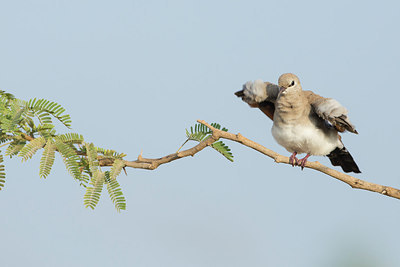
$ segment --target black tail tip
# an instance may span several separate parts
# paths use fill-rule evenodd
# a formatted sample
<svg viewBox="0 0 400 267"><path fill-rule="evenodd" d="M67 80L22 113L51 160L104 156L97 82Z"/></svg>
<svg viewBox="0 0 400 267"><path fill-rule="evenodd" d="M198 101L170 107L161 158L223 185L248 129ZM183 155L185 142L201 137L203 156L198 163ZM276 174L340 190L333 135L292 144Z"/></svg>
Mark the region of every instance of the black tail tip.
<svg viewBox="0 0 400 267"><path fill-rule="evenodd" d="M353 172L356 173L361 173L361 172L358 167L353 158L349 152L345 147L341 148L337 148L327 155L331 162L333 166L340 166L345 173Z"/></svg>

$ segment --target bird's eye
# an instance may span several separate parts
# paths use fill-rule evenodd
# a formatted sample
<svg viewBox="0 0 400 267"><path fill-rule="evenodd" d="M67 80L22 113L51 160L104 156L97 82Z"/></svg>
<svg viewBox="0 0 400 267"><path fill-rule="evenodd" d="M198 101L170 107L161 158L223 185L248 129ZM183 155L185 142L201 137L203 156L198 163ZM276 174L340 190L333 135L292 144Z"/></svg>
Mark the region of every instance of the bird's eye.
<svg viewBox="0 0 400 267"><path fill-rule="evenodd" d="M294 86L295 85L295 81L292 81L290 85L290 86Z"/></svg>

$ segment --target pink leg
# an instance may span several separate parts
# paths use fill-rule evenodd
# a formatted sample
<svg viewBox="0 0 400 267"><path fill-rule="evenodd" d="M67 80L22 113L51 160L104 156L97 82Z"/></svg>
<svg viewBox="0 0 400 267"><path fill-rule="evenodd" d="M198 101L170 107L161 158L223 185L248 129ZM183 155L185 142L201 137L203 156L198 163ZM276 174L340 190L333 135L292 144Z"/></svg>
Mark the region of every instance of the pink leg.
<svg viewBox="0 0 400 267"><path fill-rule="evenodd" d="M293 153L289 158L289 163L294 167L296 165L298 165L298 159L296 158L297 152L293 152Z"/></svg>
<svg viewBox="0 0 400 267"><path fill-rule="evenodd" d="M308 157L310 157L310 154L307 154L305 157L299 160L298 165L301 166L302 171L303 170L307 161Z"/></svg>

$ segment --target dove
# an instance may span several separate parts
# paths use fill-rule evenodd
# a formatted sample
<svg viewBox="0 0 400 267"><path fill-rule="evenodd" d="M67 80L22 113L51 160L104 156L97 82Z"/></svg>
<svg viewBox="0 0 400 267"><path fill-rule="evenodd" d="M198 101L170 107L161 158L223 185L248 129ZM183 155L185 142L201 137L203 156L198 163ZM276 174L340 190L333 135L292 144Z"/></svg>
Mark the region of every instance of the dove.
<svg viewBox="0 0 400 267"><path fill-rule="evenodd" d="M354 125L349 121L347 109L340 104L337 100L320 96L311 91L303 91L298 77L291 73L285 73L280 76L278 80L278 85L260 80L245 83L242 90L234 94L239 97L251 107L258 108L273 121L271 132L275 140L289 152L292 153L289 159L289 163L293 166L298 165L303 169L308 159L311 155L318 156L327 156L330 160L333 166L340 166L344 172L361 173L352 156L343 144L339 133L347 131L353 133L358 134ZM307 154L301 159L297 159L296 154Z"/></svg>

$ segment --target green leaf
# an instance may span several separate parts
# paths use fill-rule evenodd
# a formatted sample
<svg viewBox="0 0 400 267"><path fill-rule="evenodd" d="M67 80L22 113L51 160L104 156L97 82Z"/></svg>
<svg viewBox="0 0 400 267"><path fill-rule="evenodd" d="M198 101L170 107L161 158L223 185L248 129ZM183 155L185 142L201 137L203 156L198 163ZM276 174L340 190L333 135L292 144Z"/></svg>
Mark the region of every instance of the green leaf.
<svg viewBox="0 0 400 267"><path fill-rule="evenodd" d="M80 185L86 188L87 188L87 184L88 184L90 180L90 176L86 174L82 173L81 176Z"/></svg>
<svg viewBox="0 0 400 267"><path fill-rule="evenodd" d="M115 159L110 171L110 175L111 179L116 179L116 177L118 177L121 172L122 168L125 167L125 164L123 160L119 159Z"/></svg>
<svg viewBox="0 0 400 267"><path fill-rule="evenodd" d="M84 196L84 203L85 207L89 207L94 209L98 202L100 198L102 189L105 182L105 173L101 171L99 167L99 163L97 157L97 151L93 144L94 143L85 143L86 152L87 156L87 162L89 169L91 177L90 182L90 186L86 187L86 192Z"/></svg>
<svg viewBox="0 0 400 267"><path fill-rule="evenodd" d="M230 151L230 148L221 141L217 141L212 144L211 143L211 147L218 151L220 153L230 161L233 162L233 155Z"/></svg>
<svg viewBox="0 0 400 267"><path fill-rule="evenodd" d="M201 142L207 139L212 133L212 132L209 128L202 124L197 123L195 126L190 128L190 133L186 128L186 135L189 141L190 140L197 141L197 142ZM221 141L216 141L210 146L213 148L223 155L226 158L230 161L233 162L233 154L229 151L231 151L230 148ZM217 129L224 131L228 131L228 129L223 127L221 130L221 125L217 123L211 123L211 126Z"/></svg>
<svg viewBox="0 0 400 267"><path fill-rule="evenodd" d="M57 140L58 139L64 143L77 144L82 144L84 141L84 139L82 135L75 133L65 133L67 134L62 134L57 136Z"/></svg>
<svg viewBox="0 0 400 267"><path fill-rule="evenodd" d="M84 203L85 207L89 207L93 209L95 208L99 201L104 183L105 181L105 173L97 169L97 170L92 173L92 175L90 184L91 186L86 187L86 192L84 196Z"/></svg>
<svg viewBox="0 0 400 267"><path fill-rule="evenodd" d="M70 128L71 124L71 119L69 115L63 114L65 110L62 106L54 102L44 99L40 99L38 100L36 98L29 100L26 104L26 108L30 110L34 111L41 124L52 124L52 121L51 116L52 116L57 119L63 124L67 127Z"/></svg>
<svg viewBox="0 0 400 267"><path fill-rule="evenodd" d="M111 199L114 204L117 211L120 212L120 210L125 210L126 208L126 201L119 184L116 179L111 177L111 173L109 171L105 171L105 176L107 187L108 192Z"/></svg>
<svg viewBox="0 0 400 267"><path fill-rule="evenodd" d="M19 153L19 156L23 158L23 161L25 161L32 157L36 152L46 144L46 139L43 137L39 137L31 141L22 148Z"/></svg>
<svg viewBox="0 0 400 267"><path fill-rule="evenodd" d="M15 98L15 96L14 95L10 93L6 93L5 91L1 90L0 89L0 94L1 98L3 98L7 100L14 100Z"/></svg>
<svg viewBox="0 0 400 267"><path fill-rule="evenodd" d="M21 141L17 140L11 143L10 143L5 152L5 155L8 156L13 157L11 156L17 155L26 144L26 141Z"/></svg>
<svg viewBox="0 0 400 267"><path fill-rule="evenodd" d="M39 176L43 178L46 178L50 173L52 167L54 163L56 146L53 140L52 139L48 139L43 151L41 160L40 161L39 172Z"/></svg>
<svg viewBox="0 0 400 267"><path fill-rule="evenodd" d="M87 158L90 172L94 173L97 169L98 171L99 163L97 157L97 151L93 144L94 143L87 144L89 143L85 143Z"/></svg>
<svg viewBox="0 0 400 267"><path fill-rule="evenodd" d="M9 132L13 132L18 131L18 127L17 127L20 123L22 119L22 116L24 112L24 108L23 110L18 104L18 101L14 101L16 100L10 102L10 104L7 108L7 109L2 110L2 115L0 121L1 127L4 131Z"/></svg>
<svg viewBox="0 0 400 267"><path fill-rule="evenodd" d="M35 133L39 133L42 136L49 136L51 132L51 130L53 130L55 126L53 124L49 124L48 123L44 124L41 124L36 127L33 125L34 126L30 128L32 129L31 131Z"/></svg>
<svg viewBox="0 0 400 267"><path fill-rule="evenodd" d="M101 154L108 158L119 159L121 159L127 155L123 153L119 153L113 150L109 149L105 149L98 147L96 147L96 151Z"/></svg>
<svg viewBox="0 0 400 267"><path fill-rule="evenodd" d="M2 190L4 186L5 182L5 176L6 178L5 170L5 166L2 164L0 164L0 190ZM0 155L0 163L3 163L4 159L3 161L3 157L4 156Z"/></svg>
<svg viewBox="0 0 400 267"><path fill-rule="evenodd" d="M228 130L228 129L224 127L221 129L221 125L217 123L211 123L211 126L217 129L227 132Z"/></svg>
<svg viewBox="0 0 400 267"><path fill-rule="evenodd" d="M64 139L59 136L57 136L55 140L55 145L57 149L57 150L61 155L67 170L70 174L72 176L76 179L82 181L82 177L80 169L80 157L77 155L75 150L72 145L63 142Z"/></svg>

